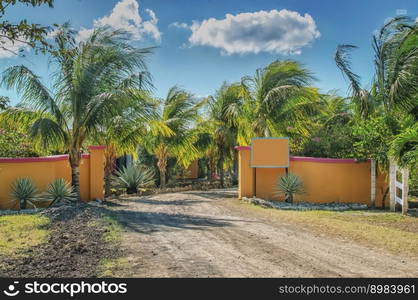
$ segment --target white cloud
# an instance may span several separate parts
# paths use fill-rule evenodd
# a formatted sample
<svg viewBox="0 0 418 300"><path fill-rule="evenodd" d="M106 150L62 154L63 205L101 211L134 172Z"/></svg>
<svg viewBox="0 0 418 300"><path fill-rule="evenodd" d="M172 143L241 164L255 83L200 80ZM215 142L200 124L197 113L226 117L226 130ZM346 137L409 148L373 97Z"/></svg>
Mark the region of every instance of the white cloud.
<svg viewBox="0 0 418 300"><path fill-rule="evenodd" d="M405 9L396 9L396 15L407 15L407 10Z"/></svg>
<svg viewBox="0 0 418 300"><path fill-rule="evenodd" d="M8 39L2 39L1 43L0 44L0 58L7 58L14 57L21 53L30 49L29 45L26 45L28 44L22 42L16 41L14 43Z"/></svg>
<svg viewBox="0 0 418 300"><path fill-rule="evenodd" d="M198 22L195 21L190 27L192 33L189 39L191 45L209 46L221 49L222 53L227 54L241 54L265 52L285 54L300 54L302 48L308 45L315 39L319 37L320 33L317 29L315 21L309 14L301 15L297 12L284 9L282 10L261 11L252 13L242 13L235 15L227 14L224 19L219 19L212 18Z"/></svg>
<svg viewBox="0 0 418 300"><path fill-rule="evenodd" d="M168 26L173 27L174 27L182 29L190 29L190 26L188 24L179 22L174 22L172 23Z"/></svg>
<svg viewBox="0 0 418 300"><path fill-rule="evenodd" d="M148 20L143 20L139 13L139 3L135 0L120 0L114 7L110 14L94 21L93 28L84 28L82 27L78 33L77 40L85 40L93 31L95 27L108 26L114 29L120 29L128 32L133 40L140 40L145 36L150 36L156 41L160 41L161 37L161 33L158 28L158 20L155 14L152 10L148 9L145 10L149 18Z"/></svg>

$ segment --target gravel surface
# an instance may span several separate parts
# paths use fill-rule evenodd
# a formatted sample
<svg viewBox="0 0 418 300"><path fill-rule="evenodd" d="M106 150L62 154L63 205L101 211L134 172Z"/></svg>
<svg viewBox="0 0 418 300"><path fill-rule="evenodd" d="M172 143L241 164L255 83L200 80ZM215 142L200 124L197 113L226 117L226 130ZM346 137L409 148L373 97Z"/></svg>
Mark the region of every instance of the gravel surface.
<svg viewBox="0 0 418 300"><path fill-rule="evenodd" d="M232 190L212 190L210 191L196 191L154 195L115 201L111 208L126 228L123 238L122 247L127 254L128 266L116 276L141 277L338 277L342 276L355 277L414 277L418 276L418 261L414 259L404 260L378 249L373 249L356 243L343 237L336 238L311 232L302 224L289 223L257 214L247 208L236 205L236 192Z"/></svg>

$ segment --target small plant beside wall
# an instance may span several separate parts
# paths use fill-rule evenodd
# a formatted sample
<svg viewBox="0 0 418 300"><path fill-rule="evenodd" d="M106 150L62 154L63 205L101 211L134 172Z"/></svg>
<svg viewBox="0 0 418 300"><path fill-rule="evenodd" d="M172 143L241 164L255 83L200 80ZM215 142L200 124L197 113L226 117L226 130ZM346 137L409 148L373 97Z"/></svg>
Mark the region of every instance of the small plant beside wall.
<svg viewBox="0 0 418 300"><path fill-rule="evenodd" d="M77 200L77 195L74 191L71 185L64 180L63 178L59 178L50 183L48 186L46 193L44 197L46 201L50 201L49 207L57 203L64 202L72 202Z"/></svg>
<svg viewBox="0 0 418 300"><path fill-rule="evenodd" d="M19 178L14 182L12 183L11 188L11 192L10 194L13 200L18 202L21 209L26 209L29 204L36 209L36 203L38 200L37 195L38 197L38 190L30 178Z"/></svg>
<svg viewBox="0 0 418 300"><path fill-rule="evenodd" d="M118 188L125 189L127 194L136 194L142 188L148 187L154 185L154 179L155 175L153 170L141 166L131 165L127 167L124 167L120 170L116 172L115 176L113 178L113 183L114 187Z"/></svg>
<svg viewBox="0 0 418 300"><path fill-rule="evenodd" d="M278 180L276 184L276 188L277 194L284 194L285 198L285 201L289 203L293 203L293 198L295 194L300 194L304 192L303 188L303 184L299 177L297 175L290 173L280 177Z"/></svg>

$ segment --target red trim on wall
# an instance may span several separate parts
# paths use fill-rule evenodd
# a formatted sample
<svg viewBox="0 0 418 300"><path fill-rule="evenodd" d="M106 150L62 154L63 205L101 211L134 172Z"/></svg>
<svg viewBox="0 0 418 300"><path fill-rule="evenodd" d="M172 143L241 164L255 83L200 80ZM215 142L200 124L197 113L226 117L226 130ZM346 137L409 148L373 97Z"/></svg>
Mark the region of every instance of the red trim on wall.
<svg viewBox="0 0 418 300"><path fill-rule="evenodd" d="M291 156L290 159L292 161L298 161L313 162L332 163L356 163L360 162L359 160L355 159L347 159L329 158L325 158L309 157Z"/></svg>
<svg viewBox="0 0 418 300"><path fill-rule="evenodd" d="M55 155L57 156L37 157L32 157L12 158L0 158L0 163L16 163L35 162L46 162L57 161L68 160L68 155Z"/></svg>
<svg viewBox="0 0 418 300"><path fill-rule="evenodd" d="M235 149L239 151L244 150L251 150L251 146L235 146Z"/></svg>
<svg viewBox="0 0 418 300"><path fill-rule="evenodd" d="M46 162L63 161L68 160L68 155L64 154L66 155L60 155L41 157L32 157L12 158L1 158L0 156L0 163L18 163L39 162ZM81 158L85 159L89 159L90 158L90 154L82 154Z"/></svg>
<svg viewBox="0 0 418 300"><path fill-rule="evenodd" d="M104 145L92 145L94 146L89 146L88 149L91 150L101 150L106 148L106 146Z"/></svg>

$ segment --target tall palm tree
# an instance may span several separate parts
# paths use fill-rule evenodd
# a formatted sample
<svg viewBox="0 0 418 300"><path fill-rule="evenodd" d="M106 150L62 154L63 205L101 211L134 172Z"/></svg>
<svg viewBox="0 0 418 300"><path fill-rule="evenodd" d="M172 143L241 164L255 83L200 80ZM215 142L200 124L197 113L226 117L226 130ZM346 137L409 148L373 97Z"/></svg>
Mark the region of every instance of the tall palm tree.
<svg viewBox="0 0 418 300"><path fill-rule="evenodd" d="M143 142L146 135L156 128L150 128L155 124L148 122L155 118L156 102L146 92L139 90L132 90L133 95L132 102L126 110L120 115L110 119L105 120L91 138L91 142L97 144L106 145L105 153L105 196L110 195L111 189L111 183L112 175L116 168L116 160L118 156L127 155L137 156L138 146ZM164 134L164 128L159 128Z"/></svg>
<svg viewBox="0 0 418 300"><path fill-rule="evenodd" d="M233 147L237 145L238 132L239 124L243 114L242 108L243 104L243 89L241 84L228 84L224 83L215 96L209 98L209 124L210 122L209 128L212 134L213 143L216 148L209 148L208 151L210 155L217 157L217 166L220 172L220 181L222 188L224 185L224 170L225 160L227 159L233 162L235 167L237 158Z"/></svg>
<svg viewBox="0 0 418 300"><path fill-rule="evenodd" d="M21 96L21 103L17 107L8 109L1 117L6 120L30 124L30 134L45 147L58 147L68 152L72 175L72 185L80 199L79 170L82 150L87 138L99 130L106 121L122 114L132 101L133 94L131 90L138 87L138 74L146 70L145 58L152 52L151 48L136 48L130 45L126 33L121 31L115 31L105 28L95 30L89 38L84 42L77 44L74 37L75 33L65 27L56 35L53 49L51 53L51 60L56 66L56 71L52 77L53 82L52 91L45 86L37 75L23 65L8 68L3 74L2 84L7 88L15 88Z"/></svg>
<svg viewBox="0 0 418 300"><path fill-rule="evenodd" d="M364 118L366 118L377 110L381 110L384 114L389 114L396 109L402 109L406 111L410 111L416 107L418 87L417 83L418 75L417 65L418 59L418 48L415 44L410 45L412 41L418 41L418 25L410 21L408 17L395 17L381 27L379 32L373 36L373 43L375 74L372 83L372 87L370 91L361 87L360 81L360 77L352 71L350 58L350 51L357 48L355 45L338 45L335 57L335 61L338 67L349 81L351 90L351 97L353 102L356 106L357 114Z"/></svg>
<svg viewBox="0 0 418 300"><path fill-rule="evenodd" d="M249 122L243 132L246 137L247 142L252 136L265 137L277 135L290 135L292 130L296 131L300 134L306 134L307 130L306 120L309 120L311 114L315 112L318 100L318 95L317 90L309 87L314 78L311 72L301 66L298 62L289 60L283 61L276 61L261 69L258 69L253 77L243 77L242 82L246 99L244 109Z"/></svg>
<svg viewBox="0 0 418 300"><path fill-rule="evenodd" d="M375 73L370 90L362 88L360 82L360 77L351 70L350 51L357 47L352 45L338 45L335 57L335 61L338 67L349 81L351 90L351 98L355 108L355 116L364 122L374 117L383 117L388 134L384 139L390 141L394 139L396 135L400 133L401 128L407 128L418 121L418 34L418 25L407 17L402 16L390 19L373 37L373 44ZM407 129L394 146L392 154L401 154L400 147L405 144L405 138L411 135L412 130ZM388 165L388 157L380 158L379 164ZM373 156L373 149L370 149L370 155Z"/></svg>
<svg viewBox="0 0 418 300"><path fill-rule="evenodd" d="M198 118L198 111L203 103L195 101L193 95L177 87L172 87L168 92L167 96L164 100L160 100L160 105L154 120L150 122L153 128L149 133L144 142L144 146L147 151L155 155L160 175L160 187L165 189L166 181L167 163L169 158L175 158L177 163L185 167L189 165L191 161L198 158L199 154L194 144L197 138L192 129L193 122Z"/></svg>

